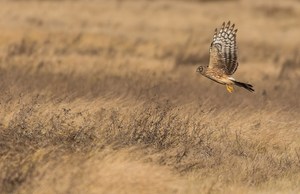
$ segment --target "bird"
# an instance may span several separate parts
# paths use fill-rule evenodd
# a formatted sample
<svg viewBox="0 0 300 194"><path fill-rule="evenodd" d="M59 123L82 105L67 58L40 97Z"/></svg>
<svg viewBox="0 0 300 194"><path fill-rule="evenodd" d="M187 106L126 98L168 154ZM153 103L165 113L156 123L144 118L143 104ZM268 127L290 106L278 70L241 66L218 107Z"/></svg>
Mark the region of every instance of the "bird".
<svg viewBox="0 0 300 194"><path fill-rule="evenodd" d="M231 93L234 91L234 85L244 88L250 92L254 92L253 86L251 84L247 83L240 82L234 79L232 76L237 69L239 64L237 60L237 48L236 37L237 29L235 29L235 24L231 24L229 20L226 25L224 21L219 33L217 27L215 30L209 51L210 55L209 60L209 65L201 65L197 68L196 72L197 72L206 77L220 84L225 85L228 92Z"/></svg>

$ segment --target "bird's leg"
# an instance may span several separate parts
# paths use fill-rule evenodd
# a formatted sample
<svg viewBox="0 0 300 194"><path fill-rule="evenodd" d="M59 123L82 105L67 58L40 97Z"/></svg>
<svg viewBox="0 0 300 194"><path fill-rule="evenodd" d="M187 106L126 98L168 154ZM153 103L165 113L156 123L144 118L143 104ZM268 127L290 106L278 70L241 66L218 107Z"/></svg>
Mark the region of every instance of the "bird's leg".
<svg viewBox="0 0 300 194"><path fill-rule="evenodd" d="M232 93L234 91L234 87L231 85L227 85L226 83L226 88L229 93Z"/></svg>

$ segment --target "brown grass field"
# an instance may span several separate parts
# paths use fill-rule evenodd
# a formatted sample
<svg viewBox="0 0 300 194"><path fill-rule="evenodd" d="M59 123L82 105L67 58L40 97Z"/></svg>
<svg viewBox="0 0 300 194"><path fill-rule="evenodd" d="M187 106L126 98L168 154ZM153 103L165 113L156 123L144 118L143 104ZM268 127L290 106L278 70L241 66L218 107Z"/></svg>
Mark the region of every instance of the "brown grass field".
<svg viewBox="0 0 300 194"><path fill-rule="evenodd" d="M169 193L191 194L208 193L255 194L300 193L300 19L300 0L275 1L243 0L137 0L49 1L12 0L0 2L0 194L55 194L92 193L115 194L136 193L140 194ZM223 86L211 81L196 73L197 65L208 63L210 42L215 28L230 19L239 29L237 37L240 66L234 77L238 80L254 84L255 94L237 87L234 93L229 94Z"/></svg>

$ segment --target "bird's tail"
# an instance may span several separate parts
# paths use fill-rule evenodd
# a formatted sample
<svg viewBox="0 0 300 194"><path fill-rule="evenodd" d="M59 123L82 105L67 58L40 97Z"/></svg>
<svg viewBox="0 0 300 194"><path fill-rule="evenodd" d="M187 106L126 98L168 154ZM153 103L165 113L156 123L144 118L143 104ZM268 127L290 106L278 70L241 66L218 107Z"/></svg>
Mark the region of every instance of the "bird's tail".
<svg viewBox="0 0 300 194"><path fill-rule="evenodd" d="M236 85L240 87L242 87L246 89L251 92L254 92L253 86L250 84L245 83L236 81L233 81L235 85Z"/></svg>

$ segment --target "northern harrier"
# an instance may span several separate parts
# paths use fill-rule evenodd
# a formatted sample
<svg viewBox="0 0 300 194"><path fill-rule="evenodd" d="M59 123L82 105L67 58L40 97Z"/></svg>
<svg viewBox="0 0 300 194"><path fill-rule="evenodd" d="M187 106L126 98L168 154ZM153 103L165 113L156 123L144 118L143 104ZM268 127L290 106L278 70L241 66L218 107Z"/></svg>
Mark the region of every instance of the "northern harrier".
<svg viewBox="0 0 300 194"><path fill-rule="evenodd" d="M218 33L216 28L214 33L213 40L210 47L210 57L208 66L200 66L197 68L197 72L210 79L218 83L225 85L229 93L231 93L234 91L233 84L244 88L251 92L254 92L253 86L250 84L236 81L232 76L238 67L237 56L236 35L237 29L234 29L235 25L234 23L231 27L230 20L227 24L223 23L222 27Z"/></svg>

